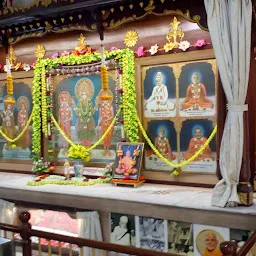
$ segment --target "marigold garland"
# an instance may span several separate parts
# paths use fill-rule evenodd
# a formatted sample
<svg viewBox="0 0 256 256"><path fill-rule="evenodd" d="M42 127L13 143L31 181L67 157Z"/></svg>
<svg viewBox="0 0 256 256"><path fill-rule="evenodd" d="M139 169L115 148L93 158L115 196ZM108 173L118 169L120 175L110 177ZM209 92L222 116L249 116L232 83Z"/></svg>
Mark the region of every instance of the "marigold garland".
<svg viewBox="0 0 256 256"><path fill-rule="evenodd" d="M108 73L106 65L104 65L100 67L101 72L102 88L103 90L107 90L108 88Z"/></svg>
<svg viewBox="0 0 256 256"><path fill-rule="evenodd" d="M192 157L185 161L181 163L177 164L175 164L167 159L156 149L154 145L151 141L146 132L137 114L136 115L136 119L143 136L150 147L159 158L168 165L175 168L179 168L187 165L191 162L195 160L205 149L207 147L214 137L217 131L217 124L214 128L211 134L205 143Z"/></svg>
<svg viewBox="0 0 256 256"><path fill-rule="evenodd" d="M7 86L7 94L12 95L13 95L13 79L12 75L7 75L7 80L6 78Z"/></svg>

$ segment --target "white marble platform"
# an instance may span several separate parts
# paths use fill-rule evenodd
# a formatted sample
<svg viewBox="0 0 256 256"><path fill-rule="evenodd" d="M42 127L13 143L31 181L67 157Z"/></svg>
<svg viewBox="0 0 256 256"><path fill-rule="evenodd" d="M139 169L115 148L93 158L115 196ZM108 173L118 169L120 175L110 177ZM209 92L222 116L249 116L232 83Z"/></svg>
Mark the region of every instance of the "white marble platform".
<svg viewBox="0 0 256 256"><path fill-rule="evenodd" d="M226 226L236 228L246 228L256 229L256 199L253 206L249 207L225 208L221 208L210 206L212 189L178 186L147 184L138 188L116 187L109 184L103 184L85 187L81 187L73 185L59 185L27 186L26 182L32 180L34 176L21 174L0 173L0 198L12 200L18 200L28 202L34 202L53 205L105 211L110 212L117 212L144 216L148 216L192 222L197 220L196 223Z"/></svg>

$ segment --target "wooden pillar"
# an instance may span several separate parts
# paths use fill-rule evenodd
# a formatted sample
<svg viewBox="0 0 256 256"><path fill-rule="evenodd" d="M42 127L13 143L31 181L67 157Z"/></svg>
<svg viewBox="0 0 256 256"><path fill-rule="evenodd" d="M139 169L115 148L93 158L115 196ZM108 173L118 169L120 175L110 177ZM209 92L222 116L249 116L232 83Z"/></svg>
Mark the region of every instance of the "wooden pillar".
<svg viewBox="0 0 256 256"><path fill-rule="evenodd" d="M248 115L248 111L244 113L244 137L243 156L242 163L239 182L238 189L238 193L241 205L250 206L253 204L253 189L251 185L250 179L251 177L250 162L250 158L249 141L250 143L249 136L249 127L248 123L249 123Z"/></svg>
<svg viewBox="0 0 256 256"><path fill-rule="evenodd" d="M228 241L230 242L224 242L220 244L220 249L223 254L223 256L236 256L237 250L237 246L235 242Z"/></svg>
<svg viewBox="0 0 256 256"><path fill-rule="evenodd" d="M29 212L22 212L20 216L21 223L21 230L20 234L22 238L23 256L32 256L31 240L30 237L29 231L31 230L31 226L29 222L30 218L31 217Z"/></svg>

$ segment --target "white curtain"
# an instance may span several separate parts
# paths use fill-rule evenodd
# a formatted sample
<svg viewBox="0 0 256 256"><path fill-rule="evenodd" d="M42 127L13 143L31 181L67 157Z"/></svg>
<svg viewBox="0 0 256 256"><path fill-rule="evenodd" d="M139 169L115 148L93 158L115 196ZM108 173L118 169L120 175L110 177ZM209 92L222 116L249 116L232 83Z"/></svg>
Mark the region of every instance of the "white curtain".
<svg viewBox="0 0 256 256"><path fill-rule="evenodd" d="M244 135L243 122L243 117L244 111L248 111L248 107L245 102L247 92L250 63L251 29L252 7L251 0L205 0L205 5L208 21L208 25L217 62L223 87L228 101L228 111L220 151L220 168L223 179L217 183L214 189L212 199L212 205L222 207L239 202L237 191L242 160Z"/></svg>
<svg viewBox="0 0 256 256"><path fill-rule="evenodd" d="M78 233L79 237L82 237L88 239L100 241L103 241L102 233L99 215L98 212L94 211L92 212L79 212L77 213L78 225ZM91 248L85 247L84 248L84 255L82 256L92 256L92 252ZM103 251L99 250L95 250L95 256L103 256Z"/></svg>
<svg viewBox="0 0 256 256"><path fill-rule="evenodd" d="M16 216L15 211L15 207L14 203L11 203L7 201L0 199L0 221L1 223L10 224L14 224L15 216ZM0 230L0 237L4 237L4 231Z"/></svg>

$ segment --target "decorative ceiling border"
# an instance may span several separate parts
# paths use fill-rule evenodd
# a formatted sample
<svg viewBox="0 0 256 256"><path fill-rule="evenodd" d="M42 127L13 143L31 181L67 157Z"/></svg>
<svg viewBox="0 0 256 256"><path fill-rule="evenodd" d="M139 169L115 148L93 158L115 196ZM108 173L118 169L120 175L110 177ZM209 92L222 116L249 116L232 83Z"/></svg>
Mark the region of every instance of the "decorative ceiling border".
<svg viewBox="0 0 256 256"><path fill-rule="evenodd" d="M112 19L108 22L106 20L103 24L105 29L114 29L118 28L122 25L130 22L135 21L141 20L150 15L161 16L173 15L177 15L181 16L187 20L191 22L195 23L203 30L208 31L208 28L202 25L200 21L201 21L201 16L199 15L195 15L191 16L190 12L188 9L183 11L181 9L171 10L165 9L161 12L155 12L156 6L154 6L154 0L150 0L148 4L144 9L144 13L142 15L138 16L134 13L129 16L125 16L118 20ZM111 9L106 12L110 13L114 13L115 11L112 7ZM125 8L124 6L120 6L120 10L123 12ZM129 5L127 8L133 9L134 7L133 5ZM160 0L162 4L164 4L165 0ZM142 5L140 5L141 7L142 9Z"/></svg>
<svg viewBox="0 0 256 256"><path fill-rule="evenodd" d="M14 14L16 12L24 12L32 8L38 7L40 6L44 7L48 7L50 5L54 3L57 3L55 4L62 2L70 3L74 3L74 0L35 0L30 4L26 6L22 7L7 7L2 10L0 10L0 16L3 15Z"/></svg>
<svg viewBox="0 0 256 256"><path fill-rule="evenodd" d="M22 34L22 35L16 37L16 36L9 37L8 41L10 45L16 44L17 43L25 39L32 38L39 38L44 36L48 34L49 33L63 33L73 31L85 31L92 32L97 30L95 29L91 29L85 25L69 25L71 26L63 25L65 26L58 27L56 28L52 27L49 29L31 32Z"/></svg>
<svg viewBox="0 0 256 256"><path fill-rule="evenodd" d="M28 38L39 38L51 33L63 33L71 31L81 31L94 32L99 29L101 22L102 29L110 30L118 28L123 25L130 22L141 20L150 15L159 16L177 15L182 17L190 22L196 23L202 30L208 31L206 19L206 14L202 6L199 8L195 8L194 5L189 5L185 8L179 4L175 5L171 2L164 0L141 0L141 2L135 2L132 4L127 3L122 5L113 5L104 10L100 9L98 13L98 16L88 10L80 10L79 13L69 15L68 13L64 13L62 17L48 18L39 22L34 22L26 24L21 24L0 30L0 34L4 35L8 38L9 44L14 44ZM49 5L50 2L69 1L75 1L73 0L47 0ZM204 0L195 0L198 6ZM40 0L35 1L39 4ZM46 4L45 0L42 0Z"/></svg>

